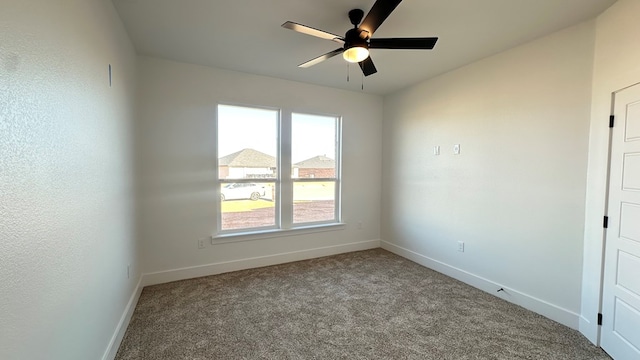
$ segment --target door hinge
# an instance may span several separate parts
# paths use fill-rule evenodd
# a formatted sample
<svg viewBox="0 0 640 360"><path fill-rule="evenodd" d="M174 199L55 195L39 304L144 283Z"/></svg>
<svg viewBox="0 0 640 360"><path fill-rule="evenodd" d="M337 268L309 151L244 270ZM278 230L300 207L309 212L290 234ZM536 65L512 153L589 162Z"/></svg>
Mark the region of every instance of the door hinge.
<svg viewBox="0 0 640 360"><path fill-rule="evenodd" d="M603 316L602 313L598 313L597 320L597 325L602 325Z"/></svg>
<svg viewBox="0 0 640 360"><path fill-rule="evenodd" d="M615 117L614 115L610 115L609 122L609 128L613 128L614 126L615 121Z"/></svg>
<svg viewBox="0 0 640 360"><path fill-rule="evenodd" d="M608 223L609 219L608 216L604 216L603 223L603 228L607 229L608 227Z"/></svg>

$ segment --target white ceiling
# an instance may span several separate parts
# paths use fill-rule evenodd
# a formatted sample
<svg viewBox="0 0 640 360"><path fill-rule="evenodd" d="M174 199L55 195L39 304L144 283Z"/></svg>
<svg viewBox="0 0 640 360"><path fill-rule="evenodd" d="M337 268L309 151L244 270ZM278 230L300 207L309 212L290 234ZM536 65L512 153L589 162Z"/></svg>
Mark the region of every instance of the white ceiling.
<svg viewBox="0 0 640 360"><path fill-rule="evenodd" d="M261 75L351 90L360 91L362 83L361 72L357 65L350 66L351 82L347 82L347 64L340 55L307 69L298 68L297 65L338 47L338 43L313 37L282 28L281 24L289 20L337 34L342 35L351 27L347 14L352 8L361 8L367 13L375 1L370 0L114 0L113 1L139 54ZM531 40L594 17L613 4L616 0L404 0L376 32L373 37L419 37L438 36L440 40L433 51L372 49L371 55L379 72L364 79L364 92L387 94Z"/></svg>

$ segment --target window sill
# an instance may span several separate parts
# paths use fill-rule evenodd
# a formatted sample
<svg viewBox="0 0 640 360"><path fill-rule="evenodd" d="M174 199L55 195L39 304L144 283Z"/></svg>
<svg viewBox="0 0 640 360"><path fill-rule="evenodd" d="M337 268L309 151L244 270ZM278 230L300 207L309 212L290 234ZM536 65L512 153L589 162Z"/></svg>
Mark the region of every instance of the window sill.
<svg viewBox="0 0 640 360"><path fill-rule="evenodd" d="M316 233L331 231L338 231L346 229L346 223L331 223L332 224L309 225L311 226L300 227L289 229L273 229L242 232L220 234L212 236L212 244L214 245L264 239L293 236Z"/></svg>

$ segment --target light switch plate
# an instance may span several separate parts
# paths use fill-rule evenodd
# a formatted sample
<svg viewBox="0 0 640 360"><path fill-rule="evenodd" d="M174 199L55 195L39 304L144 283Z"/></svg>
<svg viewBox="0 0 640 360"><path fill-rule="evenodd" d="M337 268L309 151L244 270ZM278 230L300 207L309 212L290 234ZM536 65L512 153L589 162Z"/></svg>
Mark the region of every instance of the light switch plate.
<svg viewBox="0 0 640 360"><path fill-rule="evenodd" d="M455 144L453 148L454 152L455 155L459 155L460 153L460 144Z"/></svg>
<svg viewBox="0 0 640 360"><path fill-rule="evenodd" d="M434 146L433 151L434 155L440 155L440 146Z"/></svg>

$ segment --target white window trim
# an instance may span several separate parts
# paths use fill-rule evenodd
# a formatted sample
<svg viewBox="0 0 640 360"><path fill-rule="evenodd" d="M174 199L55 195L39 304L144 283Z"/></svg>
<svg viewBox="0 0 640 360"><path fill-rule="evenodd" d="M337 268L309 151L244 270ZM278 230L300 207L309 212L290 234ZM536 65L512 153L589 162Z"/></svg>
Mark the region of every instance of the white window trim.
<svg viewBox="0 0 640 360"><path fill-rule="evenodd" d="M309 225L305 223L306 226L301 226L288 229L280 229L276 228L272 229L257 229L241 232L225 233L221 233L214 235L211 237L213 245L267 239L302 235L307 234L335 231L341 231L346 229L347 225L346 223L336 222L322 224L314 223L314 225Z"/></svg>
<svg viewBox="0 0 640 360"><path fill-rule="evenodd" d="M215 134L214 161L214 180L216 184L216 194L214 204L217 210L217 230L211 237L213 244L218 244L278 237L328 231L342 230L347 226L342 221L342 201L341 197L342 179L342 116L330 114L322 114L294 110L252 105L228 103L217 103L214 121ZM222 230L221 195L220 185L224 183L239 182L258 182L254 179L219 179L218 129L218 110L220 105L225 106L234 106L275 111L279 114L276 122L277 130L277 170L275 178L265 178L263 182L273 182L275 186L275 225L262 227ZM335 159L335 178L292 178L292 131L292 117L293 113L331 117L336 119L335 140ZM333 220L301 223L297 224L293 223L293 182L316 182L318 181L330 181L335 182L335 211ZM281 204L292 204L285 206Z"/></svg>

